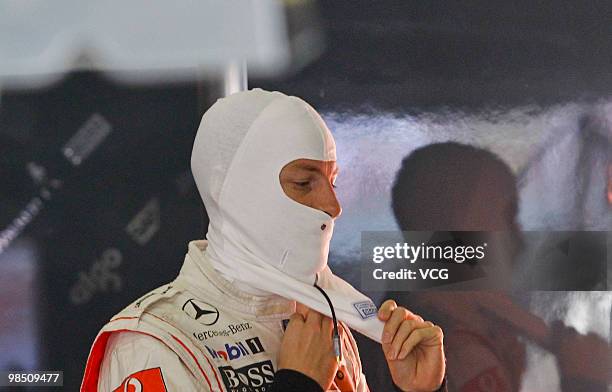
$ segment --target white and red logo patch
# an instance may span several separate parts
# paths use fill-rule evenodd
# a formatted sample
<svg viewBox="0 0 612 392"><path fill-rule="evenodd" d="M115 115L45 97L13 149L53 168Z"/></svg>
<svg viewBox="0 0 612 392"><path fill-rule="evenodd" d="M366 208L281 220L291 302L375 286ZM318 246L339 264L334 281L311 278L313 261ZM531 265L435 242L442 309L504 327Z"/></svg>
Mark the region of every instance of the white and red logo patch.
<svg viewBox="0 0 612 392"><path fill-rule="evenodd" d="M160 367L149 369L140 371L132 374L125 379L120 386L113 390L113 392L167 392L167 390Z"/></svg>

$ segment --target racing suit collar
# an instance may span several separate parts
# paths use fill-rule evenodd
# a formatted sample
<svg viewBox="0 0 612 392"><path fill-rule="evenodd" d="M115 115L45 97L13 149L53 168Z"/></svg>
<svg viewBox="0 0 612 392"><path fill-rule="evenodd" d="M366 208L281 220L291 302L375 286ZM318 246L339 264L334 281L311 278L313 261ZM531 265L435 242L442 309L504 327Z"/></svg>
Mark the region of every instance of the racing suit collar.
<svg viewBox="0 0 612 392"><path fill-rule="evenodd" d="M224 306L243 313L246 319L281 319L288 318L295 310L295 301L289 300L275 294L259 296L242 291L215 270L206 254L207 240L196 240L190 242L188 246L188 252L176 282L183 283L198 297L203 300L212 296L224 298Z"/></svg>

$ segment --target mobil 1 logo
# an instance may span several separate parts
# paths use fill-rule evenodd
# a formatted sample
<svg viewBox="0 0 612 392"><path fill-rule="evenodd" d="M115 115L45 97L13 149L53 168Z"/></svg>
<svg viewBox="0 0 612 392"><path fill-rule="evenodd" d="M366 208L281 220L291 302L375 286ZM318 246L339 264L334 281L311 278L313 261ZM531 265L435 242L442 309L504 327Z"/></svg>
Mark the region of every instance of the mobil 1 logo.
<svg viewBox="0 0 612 392"><path fill-rule="evenodd" d="M267 392L274 379L274 369L271 361L267 360L249 365L239 368L235 368L231 366L227 366L219 367L223 380L228 392Z"/></svg>

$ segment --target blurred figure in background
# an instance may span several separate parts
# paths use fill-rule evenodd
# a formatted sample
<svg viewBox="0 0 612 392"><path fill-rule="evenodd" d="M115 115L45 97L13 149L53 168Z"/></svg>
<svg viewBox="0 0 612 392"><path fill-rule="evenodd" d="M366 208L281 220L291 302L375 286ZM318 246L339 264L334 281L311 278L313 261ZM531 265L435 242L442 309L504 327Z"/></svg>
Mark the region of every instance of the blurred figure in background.
<svg viewBox="0 0 612 392"><path fill-rule="evenodd" d="M416 150L403 160L402 166L397 175L392 191L394 214L400 227L415 230L456 230L463 231L504 230L519 234L517 222L518 198L515 178L510 168L491 152L471 146L453 142L431 144Z"/></svg>
<svg viewBox="0 0 612 392"><path fill-rule="evenodd" d="M410 293L411 307L444 326L448 353L448 372L450 389L463 392L487 391L492 392L520 391L526 363L525 337L556 354L561 372L561 390L566 391L605 391L609 370L609 351L605 342L593 335L584 336L560 323L556 323L550 328L542 320L515 304L511 297L501 292L483 291L463 291L459 292L432 292ZM471 146L450 142L429 145L415 151L404 160L392 190L392 205L399 227L405 231L504 231L506 261L512 264L523 243L517 222L518 196L515 177L509 167L491 152ZM577 366L587 362L589 366Z"/></svg>
<svg viewBox="0 0 612 392"><path fill-rule="evenodd" d="M392 207L399 226L403 231L449 231L454 239L467 244L471 243L477 238L479 243L488 243L486 262L471 266L469 271L466 265L447 265L452 276L461 275L463 280L470 280L486 274L486 280L477 282L479 289L485 284L494 289L508 287L515 260L522 247L522 239L516 218L518 207L518 196L515 177L510 168L491 152L471 146L452 142L431 144L418 149L404 159L392 189ZM464 233L468 231L482 231L483 233Z"/></svg>
<svg viewBox="0 0 612 392"><path fill-rule="evenodd" d="M506 261L511 262L521 240L516 218L518 200L514 175L504 162L490 152L475 147L452 142L428 145L415 151L404 159L392 190L392 206L397 221L402 231L506 231L512 241L507 243ZM451 390L466 392L479 391L500 392L518 391L525 364L525 351L524 346L509 326L480 312L479 303L484 294L488 300L509 302L505 296L491 296L487 293L473 292L429 292L411 296L413 306L423 309L436 309L429 315L447 328L446 339L448 350L448 373Z"/></svg>

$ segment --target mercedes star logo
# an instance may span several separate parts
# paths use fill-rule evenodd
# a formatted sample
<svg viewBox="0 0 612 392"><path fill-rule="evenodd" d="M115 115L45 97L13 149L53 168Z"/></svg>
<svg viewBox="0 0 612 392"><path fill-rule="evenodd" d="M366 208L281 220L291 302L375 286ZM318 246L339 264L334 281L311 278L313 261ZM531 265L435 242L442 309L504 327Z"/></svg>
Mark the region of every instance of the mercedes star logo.
<svg viewBox="0 0 612 392"><path fill-rule="evenodd" d="M191 317L205 325L212 325L216 323L219 317L219 311L213 306L205 302L199 301L195 299L190 299L183 304L182 310Z"/></svg>

